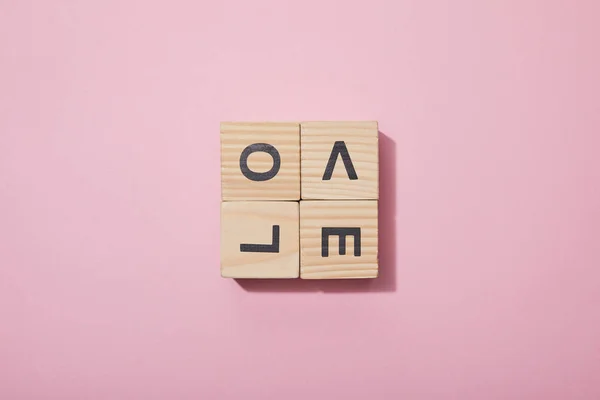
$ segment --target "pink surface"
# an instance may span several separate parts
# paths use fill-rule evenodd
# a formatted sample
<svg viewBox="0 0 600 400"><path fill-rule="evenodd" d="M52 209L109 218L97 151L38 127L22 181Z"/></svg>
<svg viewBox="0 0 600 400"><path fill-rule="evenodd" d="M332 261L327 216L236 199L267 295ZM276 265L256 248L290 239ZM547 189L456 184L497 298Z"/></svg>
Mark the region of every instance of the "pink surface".
<svg viewBox="0 0 600 400"><path fill-rule="evenodd" d="M0 2L0 399L412 399L600 399L600 105L598 1L242 1L5 1ZM219 278L219 120L294 120L298 119L377 119L382 132L381 279L370 282L239 282Z"/></svg>

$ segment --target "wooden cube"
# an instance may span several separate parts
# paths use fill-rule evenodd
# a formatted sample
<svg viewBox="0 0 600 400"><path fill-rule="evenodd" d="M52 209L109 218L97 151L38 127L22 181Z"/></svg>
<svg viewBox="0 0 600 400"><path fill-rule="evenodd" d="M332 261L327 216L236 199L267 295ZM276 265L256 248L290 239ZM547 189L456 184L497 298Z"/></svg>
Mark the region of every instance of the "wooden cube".
<svg viewBox="0 0 600 400"><path fill-rule="evenodd" d="M302 199L379 199L379 193L378 126L377 122L302 122L301 127L301 193Z"/></svg>
<svg viewBox="0 0 600 400"><path fill-rule="evenodd" d="M223 122L220 127L221 135L221 167L222 201L259 200L300 200L300 143L299 124L286 122L279 123Z"/></svg>
<svg viewBox="0 0 600 400"><path fill-rule="evenodd" d="M300 278L305 279L371 278L376 278L378 274L378 200L344 201L321 201L301 200L300 205L300 241L301 257Z"/></svg>
<svg viewBox="0 0 600 400"><path fill-rule="evenodd" d="M299 202L247 202L221 202L221 276L231 278L297 278L299 274Z"/></svg>

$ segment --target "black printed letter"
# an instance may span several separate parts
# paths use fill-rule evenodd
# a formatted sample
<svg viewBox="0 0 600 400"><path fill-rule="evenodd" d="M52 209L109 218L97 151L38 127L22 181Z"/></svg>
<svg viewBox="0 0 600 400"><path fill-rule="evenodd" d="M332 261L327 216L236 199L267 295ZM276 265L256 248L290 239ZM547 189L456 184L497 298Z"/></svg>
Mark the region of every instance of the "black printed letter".
<svg viewBox="0 0 600 400"><path fill-rule="evenodd" d="M339 238L339 255L346 255L346 236L350 235L354 237L354 256L361 256L361 228L357 227L351 228L342 228L324 227L322 230L322 257L329 257L329 236L333 235L337 235Z"/></svg>
<svg viewBox="0 0 600 400"><path fill-rule="evenodd" d="M273 225L272 230L272 244L268 245L262 244L240 244L240 252L246 252L269 253L279 253L280 235L280 225Z"/></svg>
<svg viewBox="0 0 600 400"><path fill-rule="evenodd" d="M279 171L281 163L280 155L277 149L272 145L264 143L256 143L246 147L241 154L239 163L241 171L245 177L253 181L266 181L272 179ZM248 158L252 153L260 151L268 153L273 159L273 166L269 171L258 173L250 170L247 163Z"/></svg>
<svg viewBox="0 0 600 400"><path fill-rule="evenodd" d="M346 146L344 141L336 141L334 145L323 176L322 180L331 180L332 174L339 154L341 154L342 159L347 173L350 180L357 180L358 178L349 154Z"/></svg>

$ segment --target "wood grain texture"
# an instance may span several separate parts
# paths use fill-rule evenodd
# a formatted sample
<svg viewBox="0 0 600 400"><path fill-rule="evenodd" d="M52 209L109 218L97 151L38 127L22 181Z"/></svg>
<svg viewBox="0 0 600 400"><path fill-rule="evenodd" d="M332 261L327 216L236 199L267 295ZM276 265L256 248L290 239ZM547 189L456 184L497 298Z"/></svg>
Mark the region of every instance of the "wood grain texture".
<svg viewBox="0 0 600 400"><path fill-rule="evenodd" d="M356 122L301 122L301 193L302 199L379 199L379 192L378 123L373 121L360 121ZM323 180L324 172L336 141L344 141L358 177L355 181L350 179L340 156L338 158L330 180Z"/></svg>
<svg viewBox="0 0 600 400"><path fill-rule="evenodd" d="M221 276L228 278L297 278L299 274L299 202L253 202L221 202ZM279 253L249 252L243 252L239 249L241 244L271 244L273 240L272 225L279 225Z"/></svg>
<svg viewBox="0 0 600 400"><path fill-rule="evenodd" d="M346 201L320 201L302 200L300 204L300 242L301 260L300 275L302 279L374 278L378 276L378 200ZM346 239L346 255L339 255L339 239L336 235L328 237L329 251L328 257L323 257L322 250L322 231L323 227L358 227L361 231L361 256L354 256L354 239L350 235Z"/></svg>
<svg viewBox="0 0 600 400"><path fill-rule="evenodd" d="M222 122L220 127L221 139L221 171L222 201L257 200L300 200L300 141L299 124L294 122ZM277 150L281 159L281 165L278 173L271 179L264 181L253 181L244 176L240 167L240 156L246 147L256 143L265 143L274 146ZM248 166L252 170L258 172L265 172L271 169L273 165L273 158L265 152L256 152L248 157Z"/></svg>

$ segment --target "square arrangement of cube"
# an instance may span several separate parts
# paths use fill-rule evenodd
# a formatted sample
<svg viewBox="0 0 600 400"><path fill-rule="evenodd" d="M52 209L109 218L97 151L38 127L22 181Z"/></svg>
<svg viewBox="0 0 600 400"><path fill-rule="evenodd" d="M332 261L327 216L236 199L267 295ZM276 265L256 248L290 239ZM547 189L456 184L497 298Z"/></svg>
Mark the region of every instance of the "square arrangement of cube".
<svg viewBox="0 0 600 400"><path fill-rule="evenodd" d="M228 278L274 278L330 279L373 278L378 277L378 209L379 187L378 122L365 121L339 122L322 121L318 122L221 122L221 177L222 187L221 220L221 276Z"/></svg>

